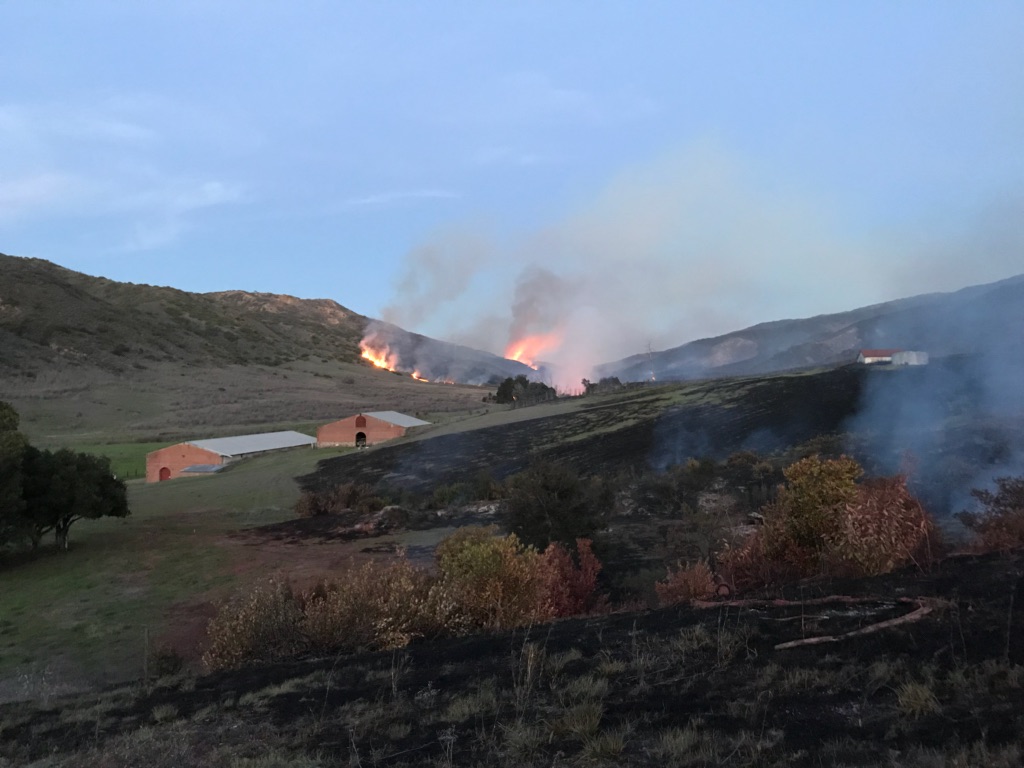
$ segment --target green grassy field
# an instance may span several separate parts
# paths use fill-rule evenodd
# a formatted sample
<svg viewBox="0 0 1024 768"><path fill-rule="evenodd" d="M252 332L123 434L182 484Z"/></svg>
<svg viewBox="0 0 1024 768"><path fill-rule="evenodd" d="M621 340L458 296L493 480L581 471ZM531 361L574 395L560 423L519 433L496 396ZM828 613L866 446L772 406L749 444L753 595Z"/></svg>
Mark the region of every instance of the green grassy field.
<svg viewBox="0 0 1024 768"><path fill-rule="evenodd" d="M147 637L156 639L173 619L172 608L179 602L207 593L226 597L236 580L237 552L221 545L227 531L290 519L299 491L292 478L313 469L317 461L349 449L288 451L246 460L217 475L149 485L137 480L129 484L130 518L77 522L71 531L71 552L64 554L49 552L26 562L10 565L0 572L0 684L0 689L12 696L10 680L18 678L31 696L35 684L51 684L55 669L71 682L91 683L129 678L142 673Z"/></svg>
<svg viewBox="0 0 1024 768"><path fill-rule="evenodd" d="M144 478L145 474L145 461L147 453L167 446L171 444L167 442L146 442L144 443L85 443L73 444L66 446L76 451L102 456L110 459L112 473L124 480Z"/></svg>

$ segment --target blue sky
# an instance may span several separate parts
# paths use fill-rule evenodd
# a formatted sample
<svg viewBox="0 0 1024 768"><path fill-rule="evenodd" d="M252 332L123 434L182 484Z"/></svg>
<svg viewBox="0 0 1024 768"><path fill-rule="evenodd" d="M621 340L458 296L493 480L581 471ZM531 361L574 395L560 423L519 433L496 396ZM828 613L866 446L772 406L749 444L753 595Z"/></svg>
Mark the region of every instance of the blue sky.
<svg viewBox="0 0 1024 768"><path fill-rule="evenodd" d="M195 291L241 289L330 298L367 315L385 317L418 331L499 351L516 335L557 331L575 356L598 362L647 347L661 348L766 320L835 311L906 295L998 279L1024 271L1024 6L1018 2L516 2L42 2L0 1L0 252L44 258L86 273Z"/></svg>

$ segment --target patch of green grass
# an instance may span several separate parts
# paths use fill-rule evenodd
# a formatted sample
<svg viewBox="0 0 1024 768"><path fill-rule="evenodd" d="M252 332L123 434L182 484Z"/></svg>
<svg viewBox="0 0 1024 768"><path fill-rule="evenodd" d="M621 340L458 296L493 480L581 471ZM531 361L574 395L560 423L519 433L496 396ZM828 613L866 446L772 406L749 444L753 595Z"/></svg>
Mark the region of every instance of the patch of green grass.
<svg viewBox="0 0 1024 768"><path fill-rule="evenodd" d="M136 479L145 477L145 464L146 454L172 444L167 442L146 442L144 443L80 443L67 446L76 451L107 457L110 461L113 474L124 480Z"/></svg>

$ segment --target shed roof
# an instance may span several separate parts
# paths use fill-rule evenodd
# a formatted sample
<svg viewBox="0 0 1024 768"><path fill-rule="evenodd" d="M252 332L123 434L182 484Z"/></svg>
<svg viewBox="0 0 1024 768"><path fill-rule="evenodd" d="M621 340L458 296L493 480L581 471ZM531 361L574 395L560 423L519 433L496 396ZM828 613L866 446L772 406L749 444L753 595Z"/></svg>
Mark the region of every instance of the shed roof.
<svg viewBox="0 0 1024 768"><path fill-rule="evenodd" d="M228 465L221 464L211 465L205 464L207 465L193 465L180 470L183 473L215 473L224 469Z"/></svg>
<svg viewBox="0 0 1024 768"><path fill-rule="evenodd" d="M316 445L316 439L295 431L280 431L239 436L188 441L191 445L211 451L224 457L228 457L301 446L311 446Z"/></svg>
<svg viewBox="0 0 1024 768"><path fill-rule="evenodd" d="M894 354L905 350L900 349L863 349L859 352L865 357L890 357Z"/></svg>
<svg viewBox="0 0 1024 768"><path fill-rule="evenodd" d="M375 418L398 426L408 428L428 425L431 423L408 415L393 411L382 411L380 412L368 412L361 415Z"/></svg>

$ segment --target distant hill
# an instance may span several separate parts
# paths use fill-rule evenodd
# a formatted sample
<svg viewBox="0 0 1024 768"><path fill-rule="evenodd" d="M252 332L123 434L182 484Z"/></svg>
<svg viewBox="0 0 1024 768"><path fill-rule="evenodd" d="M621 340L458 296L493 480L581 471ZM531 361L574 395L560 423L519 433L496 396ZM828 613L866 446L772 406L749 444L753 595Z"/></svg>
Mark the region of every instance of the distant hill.
<svg viewBox="0 0 1024 768"><path fill-rule="evenodd" d="M803 319L768 322L717 337L694 341L668 350L633 356L598 367L598 376L617 376L624 380L669 379L683 379L766 373L854 362L861 348L895 348L925 350L935 357L986 351L1005 347L1019 354L1024 323L1024 274L995 283L971 287L951 293L926 294L839 313Z"/></svg>
<svg viewBox="0 0 1024 768"><path fill-rule="evenodd" d="M285 295L231 291L197 294L166 287L122 283L78 273L43 260L0 255L0 372L41 372L55 365L78 365L114 372L155 363L172 363L185 366L236 365L276 365L315 356L341 362L357 362L360 358L359 342L372 320L327 299L300 299ZM393 347L402 352L399 368L411 373L417 366L430 378L476 383L530 372L529 367L493 354L413 334L395 326L380 324Z"/></svg>

